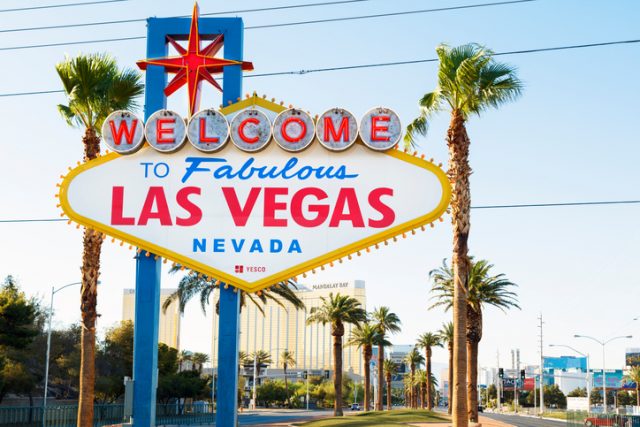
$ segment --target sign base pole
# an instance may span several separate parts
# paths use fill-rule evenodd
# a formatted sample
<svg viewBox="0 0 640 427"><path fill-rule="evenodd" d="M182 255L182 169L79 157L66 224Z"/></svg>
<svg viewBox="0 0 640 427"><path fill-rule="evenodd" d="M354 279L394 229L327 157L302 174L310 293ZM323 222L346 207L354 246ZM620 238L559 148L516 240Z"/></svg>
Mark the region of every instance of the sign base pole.
<svg viewBox="0 0 640 427"><path fill-rule="evenodd" d="M133 412L133 427L155 427L157 375L158 347L158 329L159 322L161 258L155 259L154 255L147 256L142 252L136 256L135 320L134 325L134 346L133 377L134 381Z"/></svg>
<svg viewBox="0 0 640 427"><path fill-rule="evenodd" d="M218 359L219 363L217 389L216 427L236 427L237 423L238 389L238 369L239 329L240 291L227 287L220 285L219 336Z"/></svg>

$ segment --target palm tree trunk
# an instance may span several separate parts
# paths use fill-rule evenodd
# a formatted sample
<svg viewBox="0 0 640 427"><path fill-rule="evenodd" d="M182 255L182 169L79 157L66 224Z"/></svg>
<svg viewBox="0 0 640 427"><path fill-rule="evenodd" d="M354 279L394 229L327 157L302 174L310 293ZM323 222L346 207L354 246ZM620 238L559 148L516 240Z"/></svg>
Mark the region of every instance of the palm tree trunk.
<svg viewBox="0 0 640 427"><path fill-rule="evenodd" d="M429 387L426 386L426 383L422 383L421 386L421 408L425 410L425 407L429 405L428 398L429 391Z"/></svg>
<svg viewBox="0 0 640 427"><path fill-rule="evenodd" d="M452 388L453 380L453 344L449 343L448 347L449 357L449 362L448 379L449 383L448 392L448 414L452 414L452 404L453 386Z"/></svg>
<svg viewBox="0 0 640 427"><path fill-rule="evenodd" d="M477 371L478 343L474 342L467 342L467 358L468 356L467 371L468 375L467 380L468 402L468 406L469 420L472 422L477 422L478 418L478 404L477 381Z"/></svg>
<svg viewBox="0 0 640 427"><path fill-rule="evenodd" d="M388 411L392 410L392 404L391 385L391 379L389 376L386 381L387 385L387 409Z"/></svg>
<svg viewBox="0 0 640 427"><path fill-rule="evenodd" d="M342 396L342 371L343 367L342 358L342 337L344 333L344 328L343 323L339 322L332 328L333 342L334 375L334 389L335 393L334 410L334 416L343 416L343 411L342 407L343 403Z"/></svg>
<svg viewBox="0 0 640 427"><path fill-rule="evenodd" d="M478 393L477 389L478 353L479 343L482 337L482 312L479 308L478 311L468 304L467 309L467 355L468 359L467 364L468 411L470 421L477 422L478 418Z"/></svg>
<svg viewBox="0 0 640 427"><path fill-rule="evenodd" d="M426 350L426 368L427 382L428 386L426 389L427 409L432 411L432 400L430 382L431 384L431 368L432 370L431 363L432 351L429 346Z"/></svg>
<svg viewBox="0 0 640 427"><path fill-rule="evenodd" d="M470 263L468 255L468 240L470 228L470 192L469 179L471 172L468 160L470 143L464 124L465 119L461 111L455 109L452 113L450 125L447 135L447 142L449 150L449 169L448 173L452 188L452 196L451 203L453 230L453 254L452 261L454 276L453 316L454 320L454 347L453 398L452 419L454 427L467 427L469 422L466 391L466 312L467 308L466 293L468 289L468 278L470 267Z"/></svg>
<svg viewBox="0 0 640 427"><path fill-rule="evenodd" d="M375 410L379 411L383 411L383 389L384 369L383 365L384 359L384 345L379 344L378 347L378 358L377 362L378 374L377 382L378 382L376 403L375 406Z"/></svg>
<svg viewBox="0 0 640 427"><path fill-rule="evenodd" d="M371 384L370 377L371 375L370 370L371 350L365 347L364 352L363 350L364 362L364 410L369 412L370 408L370 398Z"/></svg>
<svg viewBox="0 0 640 427"><path fill-rule="evenodd" d="M97 285L99 273L102 238L101 233L91 229L86 229L83 238L83 255L81 271L82 276L81 299L81 322L82 326L81 343L81 356L79 390L79 399L77 419L77 427L93 427L93 421L95 373L95 324L97 316ZM84 160L88 161L97 157L100 152L100 140L93 129L87 128L83 137L84 151Z"/></svg>
<svg viewBox="0 0 640 427"><path fill-rule="evenodd" d="M636 390L637 406L640 406L640 384L636 383Z"/></svg>

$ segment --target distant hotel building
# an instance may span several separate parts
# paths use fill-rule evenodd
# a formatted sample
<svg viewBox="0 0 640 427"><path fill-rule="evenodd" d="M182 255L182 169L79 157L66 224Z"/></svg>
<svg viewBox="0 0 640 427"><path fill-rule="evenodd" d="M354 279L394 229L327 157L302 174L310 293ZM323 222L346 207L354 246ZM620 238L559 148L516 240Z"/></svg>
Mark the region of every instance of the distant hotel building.
<svg viewBox="0 0 640 427"><path fill-rule="evenodd" d="M178 302L173 302L164 313L161 307L167 299L176 289L161 289L160 302L160 311L159 320L160 324L158 341L179 350L180 340L180 319L181 317ZM135 289L123 289L123 302L122 321L130 320L135 321Z"/></svg>
<svg viewBox="0 0 640 427"><path fill-rule="evenodd" d="M334 282L322 282L299 285L296 293L306 306L306 310L297 310L289 303L274 295L283 306L269 299L266 305L261 305L264 315L260 311L251 301L247 300L247 304L242 309L240 317L240 350L250 354L257 350L263 350L270 353L273 361L267 371L282 369L281 352L286 349L293 352L296 360L296 365L288 370L292 372L306 370L322 371L333 370L332 340L330 325L306 324L310 309L321 305L321 297L328 297L330 293L348 295L358 300L366 310L366 297L365 282L360 280ZM363 374L362 352L355 347L346 345L351 333L353 326L347 323L343 340L343 368L352 378L359 380ZM217 348L218 316L213 315L213 355L217 356ZM216 292L213 303L217 303L218 296ZM213 365L217 366L217 360L213 359Z"/></svg>

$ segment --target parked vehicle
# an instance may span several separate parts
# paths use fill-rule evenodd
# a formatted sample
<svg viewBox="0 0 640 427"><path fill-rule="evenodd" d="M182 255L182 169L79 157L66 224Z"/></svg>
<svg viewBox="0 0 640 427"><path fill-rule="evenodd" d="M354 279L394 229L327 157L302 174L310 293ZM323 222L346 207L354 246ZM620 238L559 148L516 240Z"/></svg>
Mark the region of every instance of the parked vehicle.
<svg viewBox="0 0 640 427"><path fill-rule="evenodd" d="M594 427L592 426L601 427L630 427L631 423L630 419L626 419L626 417L618 416L606 416L602 417L589 417L585 418L584 423L585 427Z"/></svg>
<svg viewBox="0 0 640 427"><path fill-rule="evenodd" d="M359 403L352 403L351 407L349 408L353 411L359 411L361 409Z"/></svg>

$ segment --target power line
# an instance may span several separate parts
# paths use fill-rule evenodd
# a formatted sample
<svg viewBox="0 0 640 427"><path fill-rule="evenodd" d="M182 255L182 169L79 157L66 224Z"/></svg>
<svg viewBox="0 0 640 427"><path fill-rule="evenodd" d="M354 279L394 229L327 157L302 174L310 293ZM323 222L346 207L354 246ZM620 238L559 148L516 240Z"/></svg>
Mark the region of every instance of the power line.
<svg viewBox="0 0 640 427"><path fill-rule="evenodd" d="M57 8L79 6L94 5L101 4L121 2L127 1L129 0L102 0L100 1L94 1L78 3L72 3L58 4L38 6L27 7L10 9L6 9L0 10L0 13L11 12L26 11L44 9Z"/></svg>
<svg viewBox="0 0 640 427"><path fill-rule="evenodd" d="M546 207L556 207L579 206L611 205L640 204L640 200L617 200L615 201L597 201L575 202L544 203L526 204L491 205L486 205L472 206L471 209L500 209L523 208ZM43 218L41 219L8 219L0 220L0 223L18 223L41 222L68 222L69 220L65 218Z"/></svg>
<svg viewBox="0 0 640 427"><path fill-rule="evenodd" d="M475 4L432 9L426 9L398 12L335 18L331 18L305 21L297 21L285 23L254 26L245 27L245 30L250 30L314 24L345 21L380 18L385 17L429 13L464 9L486 7L533 2L538 0L511 0L499 2ZM147 36L132 36L134 37L89 40L66 42L43 44L15 46L0 48L0 51L20 50L60 46L97 43L114 42L143 39Z"/></svg>
<svg viewBox="0 0 640 427"><path fill-rule="evenodd" d="M287 75L302 75L314 73L338 71L357 69L407 65L435 62L439 60L437 58L422 59L364 64L319 68L271 72L267 73L247 74L243 75L243 78L265 77ZM571 45L510 51L493 53L496 56L527 54L587 48L599 47L640 43L640 39L602 42L585 44ZM4 97L25 96L55 93L63 93L63 90L42 90L44 91L22 92L8 93L0 94L0 98Z"/></svg>
<svg viewBox="0 0 640 427"><path fill-rule="evenodd" d="M377 18L415 14L430 13L465 9L515 4L532 2L538 0L512 0L508 1L467 5L418 10L365 15L348 17L323 19L277 24L272 24L246 27L245 29L260 29L281 27L322 23L346 21Z"/></svg>
<svg viewBox="0 0 640 427"><path fill-rule="evenodd" d="M544 203L530 204L495 205L472 206L471 209L495 209L518 208L550 207L577 206L611 205L636 204L640 204L640 200L620 200L616 201L599 201L577 202Z"/></svg>
<svg viewBox="0 0 640 427"><path fill-rule="evenodd" d="M237 10L232 10L220 12L203 13L199 16L213 16L230 14L249 13L301 8L327 6L374 1L372 0L342 0L338 1L332 1L328 2L282 6ZM67 24L35 27L31 27L0 30L0 33L45 30L83 27L92 26L120 24L139 22L145 22L148 18L136 18L132 19L107 21L102 21L87 23ZM177 18L189 18L191 15L182 15L173 17Z"/></svg>

